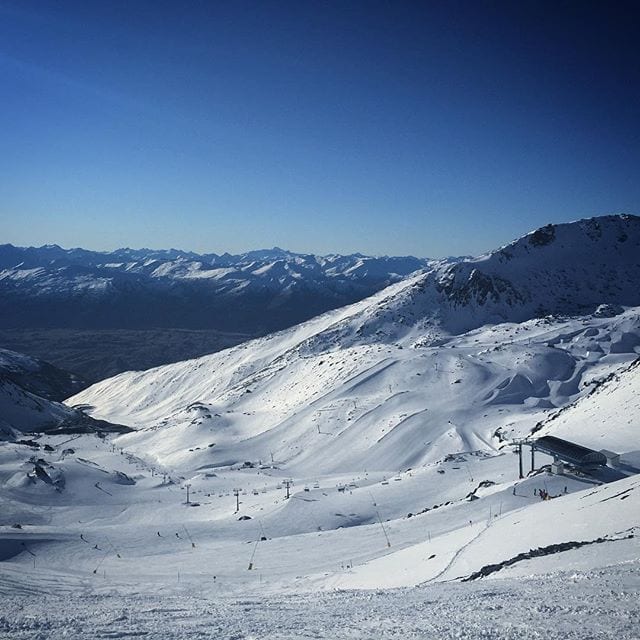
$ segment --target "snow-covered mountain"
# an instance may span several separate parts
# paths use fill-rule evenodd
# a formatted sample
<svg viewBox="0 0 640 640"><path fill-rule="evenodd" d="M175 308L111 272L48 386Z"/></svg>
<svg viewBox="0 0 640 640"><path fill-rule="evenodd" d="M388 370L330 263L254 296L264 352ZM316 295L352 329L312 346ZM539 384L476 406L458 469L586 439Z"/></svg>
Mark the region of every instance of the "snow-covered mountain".
<svg viewBox="0 0 640 640"><path fill-rule="evenodd" d="M637 420L640 415L640 357L627 367L613 372L602 380L594 381L587 386L588 393L575 402L553 413L535 428L536 436L549 435L570 439L578 434L582 445L597 450L605 448L615 451L625 451L633 454L636 465L640 467L640 425Z"/></svg>
<svg viewBox="0 0 640 640"><path fill-rule="evenodd" d="M640 217L620 215L588 219L568 224L548 225L486 256L454 264L438 272L434 287L444 296L449 307L444 326L460 331L488 322L520 321L547 314L571 314L592 313L601 305L639 305L637 284L640 273ZM604 306L597 312L603 315L612 311ZM464 309L468 310L470 318L459 317Z"/></svg>
<svg viewBox="0 0 640 640"><path fill-rule="evenodd" d="M0 248L0 297L3 301L0 327L127 328L146 328L161 327L220 330L260 334L289 326L323 312L363 298L411 273L428 265L428 261L410 257L322 256L296 254L277 248L238 255L194 254L173 249L165 251L122 249L108 253L74 249L66 250L54 245L37 248L23 248L3 244Z"/></svg>
<svg viewBox="0 0 640 640"><path fill-rule="evenodd" d="M18 433L45 432L73 424L88 423L93 422L82 413L60 403L43 398L27 390L0 374L0 441L13 437Z"/></svg>
<svg viewBox="0 0 640 640"><path fill-rule="evenodd" d="M112 425L104 421L92 419L83 412L69 407L61 403L44 398L20 386L4 375L0 373L0 443L6 440L12 440L22 434L45 433L75 433L86 432L95 433L118 432L127 432L127 428L120 425Z"/></svg>
<svg viewBox="0 0 640 640"><path fill-rule="evenodd" d="M85 382L73 374L58 368L43 360L5 349L0 349L0 376L37 395L50 400L61 401L87 386Z"/></svg>
<svg viewBox="0 0 640 640"><path fill-rule="evenodd" d="M127 431L119 427L107 425L91 418L82 412L58 402L87 385L74 375L59 369L47 362L8 350L0 349L0 441L15 438L18 434L60 431Z"/></svg>
<svg viewBox="0 0 640 640"><path fill-rule="evenodd" d="M615 315L624 306L640 305L640 292L637 287L640 277L640 217L620 215L588 219L573 223L547 226L537 230L512 243L481 257L440 265L417 277L407 286L394 290L377 305L372 305L360 315L355 336L348 321L344 327L335 326L333 330L342 345L345 339L361 342L366 338L375 341L384 335L387 342L415 334L423 345L444 335L458 334L483 325L507 322L519 322L548 315Z"/></svg>
<svg viewBox="0 0 640 640"><path fill-rule="evenodd" d="M398 469L428 462L456 447L463 450L498 447L495 435L524 419L535 421L551 408L564 406L579 396L587 381L634 357L640 341L640 320L635 307L623 312L623 306L640 305L640 231L640 219L628 216L609 217L544 228L484 257L439 267L394 285L359 303L328 313L293 328L210 356L142 372L130 372L102 382L71 398L68 403L86 405L92 415L141 429L123 438L129 447L154 453L163 463L189 468L271 459L326 471L344 468Z"/></svg>
<svg viewBox="0 0 640 640"><path fill-rule="evenodd" d="M0 633L60 635L73 628L81 638L150 634L171 638L207 633L212 637L459 637L604 637L630 640L637 636L639 582L640 438L639 372L640 330L638 219L620 216L548 227L486 256L454 265L442 263L350 306L329 312L289 329L208 356L140 372L128 372L91 386L66 402L95 417L132 426L136 431L116 436L70 435L34 434L32 443L0 442L0 588L6 613L0 617ZM538 450L531 473L527 454L523 478L510 440L529 435L555 435L580 444L621 454L606 478L567 467L561 475L549 472L552 459Z"/></svg>

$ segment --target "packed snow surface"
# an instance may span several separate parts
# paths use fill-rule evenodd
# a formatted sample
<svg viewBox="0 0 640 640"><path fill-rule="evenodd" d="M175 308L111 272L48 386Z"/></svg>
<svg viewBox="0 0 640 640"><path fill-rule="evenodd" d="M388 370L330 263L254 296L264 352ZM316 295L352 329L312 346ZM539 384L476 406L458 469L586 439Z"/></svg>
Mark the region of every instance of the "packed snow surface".
<svg viewBox="0 0 640 640"><path fill-rule="evenodd" d="M144 637L163 638L167 640L202 638L219 640L262 639L287 640L313 638L344 640L375 638L431 639L435 640L489 638L496 640L520 640L524 638L541 638L547 640L568 640L637 638L640 621L637 604L640 594L640 575L636 564L622 564L616 567L586 573L570 571L551 576L493 580L489 583L450 584L395 591L366 591L230 598L218 595L204 596L189 586L174 585L154 594L120 592L104 579L94 587L87 585L62 585L43 575L41 588L34 587L28 592L9 591L3 598L3 610L0 614L0 633L15 640L74 637L81 639Z"/></svg>

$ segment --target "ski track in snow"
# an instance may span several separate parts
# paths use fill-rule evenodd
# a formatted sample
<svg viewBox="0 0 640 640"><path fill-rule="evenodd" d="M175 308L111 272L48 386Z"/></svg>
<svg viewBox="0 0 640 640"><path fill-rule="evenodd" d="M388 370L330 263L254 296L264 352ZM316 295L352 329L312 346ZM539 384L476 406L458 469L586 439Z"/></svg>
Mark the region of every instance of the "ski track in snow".
<svg viewBox="0 0 640 640"><path fill-rule="evenodd" d="M15 595L4 596L0 624L0 637L15 640L76 639L147 637L171 640L202 638L221 640L246 640L255 639L294 640L310 638L344 640L359 638L447 639L488 638L495 640L521 640L525 638L543 638L547 640L636 639L640 631L640 563L633 563L586 573L567 572L517 580L492 579L475 584L451 583L399 590L357 591L265 597L257 595L239 598L204 597L195 590L174 588L161 595L121 593L105 584L102 589L106 593Z"/></svg>

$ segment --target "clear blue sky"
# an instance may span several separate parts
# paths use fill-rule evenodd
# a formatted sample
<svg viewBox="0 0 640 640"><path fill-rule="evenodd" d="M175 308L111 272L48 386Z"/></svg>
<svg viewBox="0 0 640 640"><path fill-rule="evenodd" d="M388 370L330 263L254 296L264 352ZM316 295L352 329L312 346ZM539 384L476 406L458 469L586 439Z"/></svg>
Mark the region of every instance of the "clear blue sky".
<svg viewBox="0 0 640 640"><path fill-rule="evenodd" d="M0 241L26 246L50 243L101 250L125 246L236 252L276 245L296 251L434 256L473 254L496 247L542 224L616 212L640 213L640 5L636 2L455 2L330 2L99 0L0 0Z"/></svg>

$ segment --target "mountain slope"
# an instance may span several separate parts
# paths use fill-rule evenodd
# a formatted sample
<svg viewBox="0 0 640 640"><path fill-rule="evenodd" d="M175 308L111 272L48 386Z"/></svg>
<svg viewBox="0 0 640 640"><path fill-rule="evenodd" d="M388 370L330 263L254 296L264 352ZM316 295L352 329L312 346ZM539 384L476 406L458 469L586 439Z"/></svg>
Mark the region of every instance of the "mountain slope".
<svg viewBox="0 0 640 640"><path fill-rule="evenodd" d="M617 312L615 307L640 305L640 291L636 285L640 280L640 217L621 215L596 218L560 225L549 225L485 256L437 266L376 307L372 306L362 314L355 336L351 326L333 327L334 336L340 343L358 341L397 340L412 334L419 336L421 345L438 340L441 335L458 334L489 323L518 322L551 314L576 315L596 312L605 315Z"/></svg>
<svg viewBox="0 0 640 640"><path fill-rule="evenodd" d="M128 431L126 427L91 418L82 412L60 403L43 398L23 388L0 374L0 443L4 440L12 440L20 434L43 433L73 433L88 432L93 433L116 432L122 433Z"/></svg>
<svg viewBox="0 0 640 640"><path fill-rule="evenodd" d="M47 431L75 418L79 413L64 405L44 399L22 388L4 377L0 375L0 405L2 417L0 419L0 431L5 435L10 434L12 429L22 432L32 432Z"/></svg>
<svg viewBox="0 0 640 640"><path fill-rule="evenodd" d="M123 432L128 429L95 420L81 412L58 402L86 386L84 382L72 374L57 368L46 362L16 352L0 349L0 442L6 439L12 439L21 433L32 433L58 431L82 431L97 432L116 431Z"/></svg>
<svg viewBox="0 0 640 640"><path fill-rule="evenodd" d="M47 399L61 401L88 385L75 375L57 368L45 361L12 351L0 348L0 375L28 391Z"/></svg>
<svg viewBox="0 0 640 640"><path fill-rule="evenodd" d="M565 438L579 432L582 445L598 450L606 447L622 455L632 451L640 464L640 425L638 419L640 415L640 359L636 359L626 370L613 373L605 379L589 386L590 392L579 401L554 414L542 424L536 435L552 435Z"/></svg>
<svg viewBox="0 0 640 640"><path fill-rule="evenodd" d="M637 285L640 275L640 217L620 215L582 220L575 223L545 226L487 256L453 265L439 274L436 285L450 303L453 310L474 306L478 315L468 322L499 320L520 321L538 315L592 313L600 304L611 304L637 306L639 301Z"/></svg>
<svg viewBox="0 0 640 640"><path fill-rule="evenodd" d="M621 216L558 226L553 232L554 242L540 243L538 231L488 256L438 268L395 285L355 305L325 314L291 329L211 356L139 373L127 373L98 384L68 401L88 406L91 414L143 430L123 437L123 443L138 451L147 451L163 463L182 468L274 459L302 468L330 471L346 468L394 470L428 462L452 451L497 448L496 434L534 424L554 408L565 406L584 392L584 383L634 359L640 339L640 320L635 307L610 319L599 312L579 318L534 318L541 305L557 311L596 312L600 304L640 304L640 292L626 282L640 281L640 254L633 250L640 240L639 219ZM480 267L487 278L510 277L507 293L480 295L475 284ZM593 253L596 248L610 259L605 273ZM480 326L497 315L507 322L496 326ZM617 286L606 288L612 272L621 274Z"/></svg>

